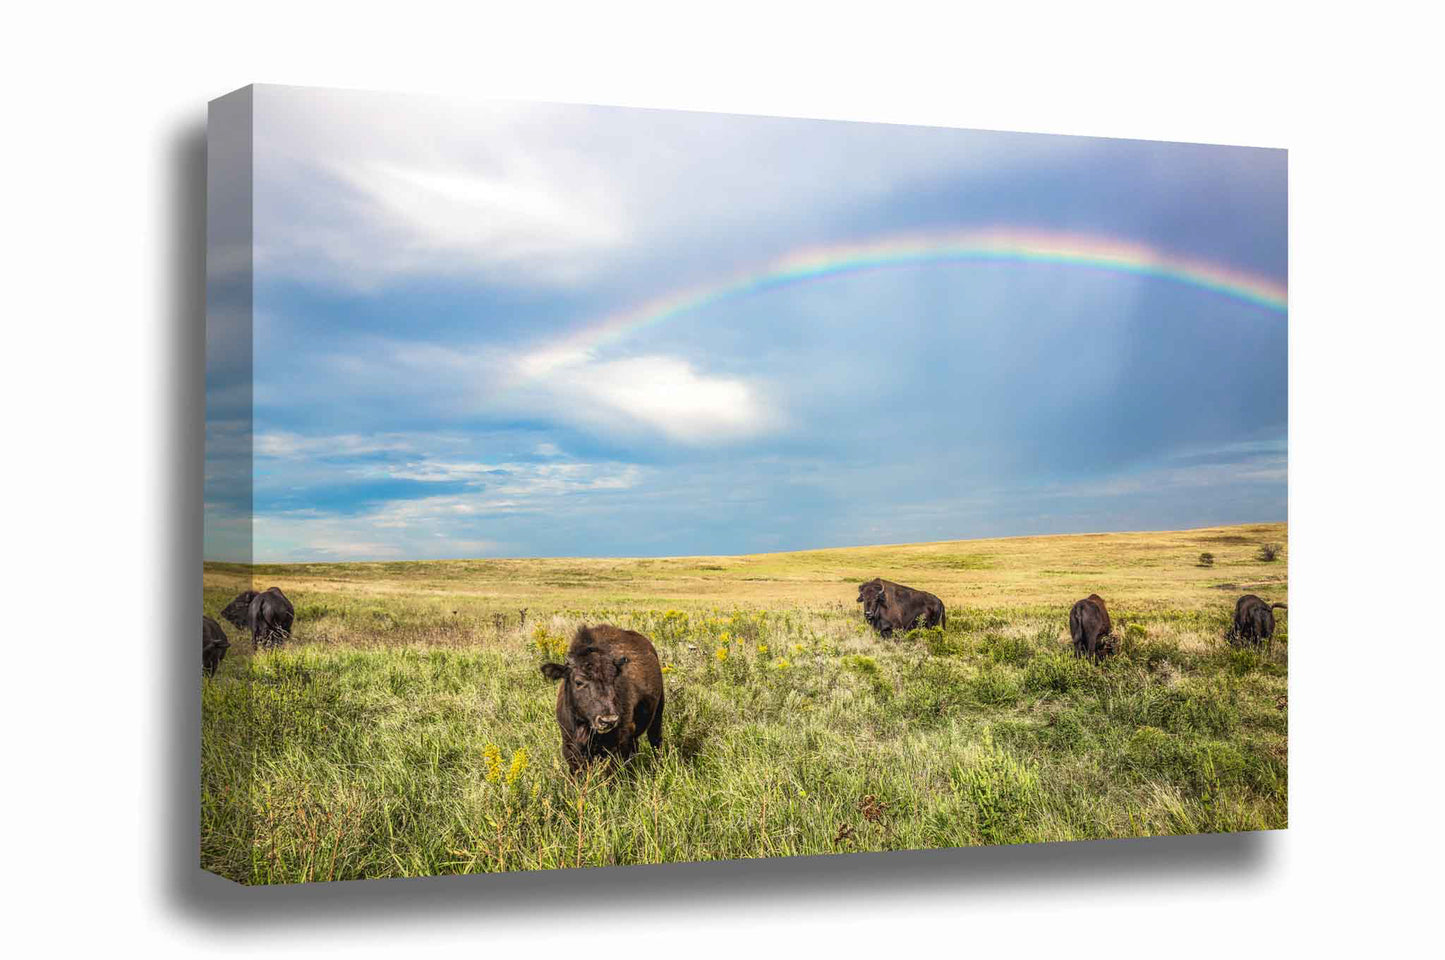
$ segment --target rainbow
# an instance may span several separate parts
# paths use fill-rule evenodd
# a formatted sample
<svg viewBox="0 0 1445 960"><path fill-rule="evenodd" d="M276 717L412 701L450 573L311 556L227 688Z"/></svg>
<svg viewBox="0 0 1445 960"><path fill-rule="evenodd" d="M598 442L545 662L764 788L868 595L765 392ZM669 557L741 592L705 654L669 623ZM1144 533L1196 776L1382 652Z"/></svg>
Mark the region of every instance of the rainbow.
<svg viewBox="0 0 1445 960"><path fill-rule="evenodd" d="M842 275L919 265L982 263L1055 264L1162 279L1215 293L1281 314L1287 313L1287 291L1283 283L1208 262L1177 256L1157 249L1102 236L1009 229L896 236L872 242L803 249L727 280L665 295L587 326L533 356L528 371L537 374L590 355L596 348L717 303L761 292Z"/></svg>

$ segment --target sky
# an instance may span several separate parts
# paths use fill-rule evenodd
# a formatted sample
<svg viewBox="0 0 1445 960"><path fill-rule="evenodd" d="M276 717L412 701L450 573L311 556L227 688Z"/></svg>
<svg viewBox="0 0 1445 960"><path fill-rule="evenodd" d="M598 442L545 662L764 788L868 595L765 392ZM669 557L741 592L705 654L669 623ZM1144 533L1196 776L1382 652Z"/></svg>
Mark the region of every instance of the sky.
<svg viewBox="0 0 1445 960"><path fill-rule="evenodd" d="M712 555L977 537L1187 527L1287 519L1286 153L1282 150L597 107L466 100L265 86L254 88L249 205L212 194L208 254L207 558L267 561L395 560L468 557Z"/></svg>

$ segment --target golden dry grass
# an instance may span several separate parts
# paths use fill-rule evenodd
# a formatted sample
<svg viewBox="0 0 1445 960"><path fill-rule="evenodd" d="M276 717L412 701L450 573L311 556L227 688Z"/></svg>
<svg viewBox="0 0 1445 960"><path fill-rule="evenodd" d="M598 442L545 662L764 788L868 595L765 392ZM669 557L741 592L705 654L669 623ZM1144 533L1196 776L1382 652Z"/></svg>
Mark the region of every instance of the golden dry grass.
<svg viewBox="0 0 1445 960"><path fill-rule="evenodd" d="M1263 543L1288 544L1284 524L1179 531L958 541L735 557L438 561L411 563L262 565L254 569L256 586L281 586L297 607L295 637L283 650L254 657L233 629L231 654L203 691L202 863L242 882L265 883L1279 828L1287 824L1288 617L1272 650L1236 650L1223 640L1234 601L1243 591L1287 601L1286 561L1263 562L1255 555ZM581 623L603 620L638 629L653 639L665 666L664 748L574 781L561 763L552 704L556 689L538 671ZM879 575L936 592L949 606L949 626L884 640L866 628L854 602L857 582ZM1068 604L1094 591L1109 600L1120 652L1100 666L1072 658L1066 644ZM207 565L204 606L211 616L252 579L245 567Z"/></svg>
<svg viewBox="0 0 1445 960"><path fill-rule="evenodd" d="M290 596L330 595L355 601L405 599L414 603L479 612L578 608L607 603L686 607L852 604L857 594L851 586L878 575L934 592L952 609L959 607L986 609L1065 606L1090 593L1101 593L1113 608L1199 610L1231 605L1237 595L1251 591L1281 602L1287 601L1287 562L1262 562L1254 555L1263 543L1287 544L1286 524L1253 524L1177 531L1088 534L951 541L737 556L636 559L505 559L339 564L259 564L254 570L257 583L280 586ZM233 565L209 564L204 578L208 593L244 589L251 572ZM1207 551L1215 555L1213 566L1200 566L1198 556Z"/></svg>

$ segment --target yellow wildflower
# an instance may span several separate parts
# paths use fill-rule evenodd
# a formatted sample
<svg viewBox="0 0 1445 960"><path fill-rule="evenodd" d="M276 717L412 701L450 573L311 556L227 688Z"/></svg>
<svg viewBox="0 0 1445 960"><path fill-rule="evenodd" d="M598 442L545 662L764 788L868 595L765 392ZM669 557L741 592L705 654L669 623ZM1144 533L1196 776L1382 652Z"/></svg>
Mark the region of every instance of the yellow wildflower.
<svg viewBox="0 0 1445 960"><path fill-rule="evenodd" d="M501 757L499 748L494 744L489 743L484 747L483 754L485 765L485 778L490 782L497 782L501 777Z"/></svg>
<svg viewBox="0 0 1445 960"><path fill-rule="evenodd" d="M509 786L515 782L525 770L528 764L528 756L525 748L519 748L513 755L510 767L506 776L506 781Z"/></svg>

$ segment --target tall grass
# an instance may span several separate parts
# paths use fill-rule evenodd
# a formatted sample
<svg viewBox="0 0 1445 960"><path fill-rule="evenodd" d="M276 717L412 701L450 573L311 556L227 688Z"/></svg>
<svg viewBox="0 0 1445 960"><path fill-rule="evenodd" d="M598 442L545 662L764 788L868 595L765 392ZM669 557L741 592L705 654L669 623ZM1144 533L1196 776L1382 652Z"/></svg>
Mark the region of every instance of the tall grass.
<svg viewBox="0 0 1445 960"><path fill-rule="evenodd" d="M663 606L629 597L548 608L534 601L526 619L467 597L421 593L299 592L296 640L279 651L252 656L238 643L214 679L203 681L202 864L247 884L406 876L1276 828L1287 823L1286 717L1287 641L1269 651L1234 650L1223 642L1230 599L1205 609L1119 609L1120 653L1099 667L1071 657L1063 610L1040 606L980 610L952 602L947 630L918 630L887 642L870 633L849 598L828 603ZM666 706L663 747L571 777L561 759L553 708L556 688L537 669L559 651L577 624L601 620L633 628L651 637L665 666ZM207 612L229 600L229 583L208 581Z"/></svg>

